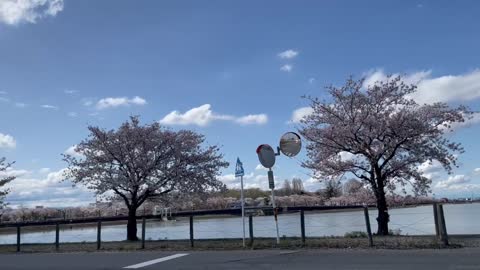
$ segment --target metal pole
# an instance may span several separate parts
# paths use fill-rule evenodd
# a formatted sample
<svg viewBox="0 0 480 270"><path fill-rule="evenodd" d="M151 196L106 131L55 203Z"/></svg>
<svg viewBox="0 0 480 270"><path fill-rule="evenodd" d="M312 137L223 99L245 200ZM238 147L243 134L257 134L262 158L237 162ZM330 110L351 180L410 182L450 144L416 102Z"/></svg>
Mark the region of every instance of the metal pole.
<svg viewBox="0 0 480 270"><path fill-rule="evenodd" d="M17 250L15 251L19 252L21 251L21 247L20 249L21 243L21 227L19 226L17 226Z"/></svg>
<svg viewBox="0 0 480 270"><path fill-rule="evenodd" d="M275 201L274 190L272 187L271 191L272 195L272 204L274 215L276 230L276 238L277 244L280 244L279 231L278 223L277 212Z"/></svg>
<svg viewBox="0 0 480 270"><path fill-rule="evenodd" d="M275 222L276 230L276 234L277 244L281 243L280 242L279 234L278 221L277 214L277 210L275 202L274 189L275 185L274 184L274 177L273 172L271 168L269 168L268 174L269 188L271 189L272 197L272 205Z"/></svg>
<svg viewBox="0 0 480 270"><path fill-rule="evenodd" d="M193 222L193 216L190 216L190 242L192 249L194 246L194 237Z"/></svg>
<svg viewBox="0 0 480 270"><path fill-rule="evenodd" d="M101 248L101 221L98 221L97 226L97 250L100 250Z"/></svg>
<svg viewBox="0 0 480 270"><path fill-rule="evenodd" d="M435 201L433 204L433 209L434 219L435 229L436 237L438 238L440 236L439 223L438 215L437 204Z"/></svg>
<svg viewBox="0 0 480 270"><path fill-rule="evenodd" d="M302 209L300 213L300 217L301 231L302 244L305 245L306 240L305 233L305 219L304 210Z"/></svg>
<svg viewBox="0 0 480 270"><path fill-rule="evenodd" d="M145 244L146 228L146 219L147 218L143 217L142 222L142 244L141 248L144 249L145 249Z"/></svg>
<svg viewBox="0 0 480 270"><path fill-rule="evenodd" d="M254 238L253 229L253 216L251 215L249 215L249 227L250 243L250 247L253 247Z"/></svg>
<svg viewBox="0 0 480 270"><path fill-rule="evenodd" d="M55 245L57 252L59 249L59 240L60 226L58 222L56 225L56 230Z"/></svg>
<svg viewBox="0 0 480 270"><path fill-rule="evenodd" d="M438 213L440 221L441 239L442 243L447 246L449 245L448 238L448 237L445 220L443 208L443 206L444 205L440 204L438 206Z"/></svg>
<svg viewBox="0 0 480 270"><path fill-rule="evenodd" d="M371 228L369 216L368 206L364 206L364 210L365 220L366 227L369 241L369 246L372 247L373 247L373 240L371 230Z"/></svg>
<svg viewBox="0 0 480 270"><path fill-rule="evenodd" d="M243 176L241 176L241 202L242 214L242 218L243 236L243 245L244 249L246 247L245 240L245 215L244 204L245 206L244 197L244 189L243 180Z"/></svg>

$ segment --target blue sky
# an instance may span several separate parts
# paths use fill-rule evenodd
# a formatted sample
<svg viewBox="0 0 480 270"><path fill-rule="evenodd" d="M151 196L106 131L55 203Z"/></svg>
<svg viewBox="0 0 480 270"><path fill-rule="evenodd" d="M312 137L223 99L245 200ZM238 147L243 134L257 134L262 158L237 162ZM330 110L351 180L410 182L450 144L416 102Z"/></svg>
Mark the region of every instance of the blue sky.
<svg viewBox="0 0 480 270"><path fill-rule="evenodd" d="M359 1L124 1L25 0L21 6L17 0L0 0L0 155L17 162L9 174L19 175L8 199L13 205L79 205L92 199L91 195L82 188L72 189L68 183L58 183L64 165L60 154L87 136L87 124L114 128L131 115L139 115L145 123L160 121L171 128L189 128L205 134L209 143L221 145L226 158L233 164L238 155L245 164L247 186L267 187L266 171L256 169L258 164L255 148L262 143L276 144L282 133L296 129L296 124L291 122L294 111L308 105L301 95L325 96L324 85L340 84L350 75L372 81L388 74L405 74L408 80L419 83L419 93L413 97L420 102L444 101L452 105L465 104L474 110L480 110L480 37L478 33L480 3L476 1L369 1L368 5ZM475 137L480 132L480 117L476 115L469 123L458 128L450 137L463 143L467 152L460 157L461 166L450 177L441 172L435 164L421 167L434 181L434 192L440 196L457 196L480 191L479 147ZM299 166L301 155L297 159L278 158L276 174L278 180L295 176L302 178L310 190L321 187L310 179L309 172ZM233 165L223 172L222 178L230 187L238 184L232 177Z"/></svg>

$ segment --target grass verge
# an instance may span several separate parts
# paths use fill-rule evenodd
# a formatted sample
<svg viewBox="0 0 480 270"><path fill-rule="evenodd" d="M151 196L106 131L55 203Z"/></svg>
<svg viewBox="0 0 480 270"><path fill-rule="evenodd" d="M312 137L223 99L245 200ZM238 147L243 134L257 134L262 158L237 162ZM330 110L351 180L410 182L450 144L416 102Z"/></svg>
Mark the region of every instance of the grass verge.
<svg viewBox="0 0 480 270"><path fill-rule="evenodd" d="M340 237L329 237L307 238L304 245L300 238L291 237L285 238L284 236L278 246L274 238L256 238L251 246L247 238L248 249L328 249L332 248L337 249L368 249L368 239L363 237L350 238ZM440 244L434 236L390 236L384 237L374 236L374 249L426 249L449 248L472 247L480 247L480 237L449 237L450 245L446 247ZM242 250L242 239L213 239L211 240L195 240L193 249L188 240L176 240L146 241L144 250L152 251L161 250ZM25 253L48 252L97 252L96 243L83 243L64 243L60 245L60 250L56 250L54 244L23 244L20 251ZM102 243L100 251L136 251L141 250L141 242L118 241L120 242L106 242ZM0 253L12 253L16 252L16 245L0 245Z"/></svg>

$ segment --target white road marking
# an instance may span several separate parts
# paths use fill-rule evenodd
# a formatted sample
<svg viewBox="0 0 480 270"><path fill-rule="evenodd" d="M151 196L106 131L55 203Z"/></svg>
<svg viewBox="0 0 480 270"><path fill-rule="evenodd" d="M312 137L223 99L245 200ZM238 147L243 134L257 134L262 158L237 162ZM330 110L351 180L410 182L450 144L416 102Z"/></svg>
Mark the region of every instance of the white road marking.
<svg viewBox="0 0 480 270"><path fill-rule="evenodd" d="M182 253L180 254L176 254L169 256L152 260L137 264L125 267L123 268L128 269L136 269L151 265L162 262L174 259L185 256L189 255L190 254Z"/></svg>
<svg viewBox="0 0 480 270"><path fill-rule="evenodd" d="M285 255L297 253L302 252L299 250L297 251L286 251L280 252L281 255Z"/></svg>

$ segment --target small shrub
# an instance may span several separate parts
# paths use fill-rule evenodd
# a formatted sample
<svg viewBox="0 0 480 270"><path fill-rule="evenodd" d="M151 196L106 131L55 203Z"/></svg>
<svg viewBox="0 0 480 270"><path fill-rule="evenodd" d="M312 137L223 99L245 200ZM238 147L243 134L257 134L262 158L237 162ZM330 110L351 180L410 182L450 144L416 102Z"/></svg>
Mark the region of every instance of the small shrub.
<svg viewBox="0 0 480 270"><path fill-rule="evenodd" d="M351 231L353 232L349 232L345 233L344 237L347 238L365 238L367 237L367 233L366 233L362 231Z"/></svg>

